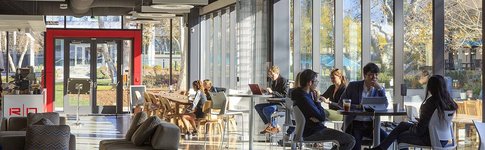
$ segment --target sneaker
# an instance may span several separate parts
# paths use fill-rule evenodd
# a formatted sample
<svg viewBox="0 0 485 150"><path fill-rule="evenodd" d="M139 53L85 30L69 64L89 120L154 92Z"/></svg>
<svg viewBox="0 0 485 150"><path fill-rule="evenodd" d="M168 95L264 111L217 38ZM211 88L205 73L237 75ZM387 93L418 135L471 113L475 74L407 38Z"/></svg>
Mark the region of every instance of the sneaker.
<svg viewBox="0 0 485 150"><path fill-rule="evenodd" d="M267 131L268 133L275 134L279 132L280 132L280 128L276 127L273 127L268 130L270 131Z"/></svg>

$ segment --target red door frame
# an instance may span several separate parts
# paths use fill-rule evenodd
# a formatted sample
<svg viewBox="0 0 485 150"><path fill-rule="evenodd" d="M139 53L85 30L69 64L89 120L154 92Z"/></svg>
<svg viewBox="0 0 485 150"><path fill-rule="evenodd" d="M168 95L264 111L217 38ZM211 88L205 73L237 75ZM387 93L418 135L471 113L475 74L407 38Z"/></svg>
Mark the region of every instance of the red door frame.
<svg viewBox="0 0 485 150"><path fill-rule="evenodd" d="M142 30L128 30L104 29L100 30L82 29L47 29L45 37L45 83L45 87L47 88L46 103L45 107L47 112L53 112L54 93L55 81L54 76L55 78L55 51L54 47L56 38L114 38L133 39L133 49L132 58L133 62L132 67L132 79L133 79L131 84L136 85L141 85L141 76L142 36Z"/></svg>

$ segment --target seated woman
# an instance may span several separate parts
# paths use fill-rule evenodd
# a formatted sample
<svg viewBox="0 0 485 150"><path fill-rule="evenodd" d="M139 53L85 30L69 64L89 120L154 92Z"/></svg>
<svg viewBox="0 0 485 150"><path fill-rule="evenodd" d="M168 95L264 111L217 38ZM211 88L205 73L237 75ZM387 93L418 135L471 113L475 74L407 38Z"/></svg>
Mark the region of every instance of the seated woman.
<svg viewBox="0 0 485 150"><path fill-rule="evenodd" d="M338 104L338 102L342 94L345 90L347 85L347 81L341 70L337 69L332 69L330 77L333 84L329 87L327 89L321 96L320 98L323 102L328 104L330 109L326 111L328 116L327 118L332 121L341 121L343 120L343 116L336 111L340 109L341 109Z"/></svg>
<svg viewBox="0 0 485 150"><path fill-rule="evenodd" d="M188 120L193 128L192 134L196 134L197 132L197 130L196 119L200 119L205 118L206 114L203 111L203 106L207 99L204 93L204 90L202 85L202 81L198 80L197 80L192 83L193 88L196 92L195 97L192 104L188 109L186 114L182 115L184 120Z"/></svg>
<svg viewBox="0 0 485 150"><path fill-rule="evenodd" d="M291 92L291 97L295 104L302 112L306 120L303 132L303 138L309 141L332 140L336 140L340 145L340 150L349 150L353 148L355 143L355 139L350 134L344 133L340 131L328 128L324 125L325 117L325 110L321 106L320 102L316 101L317 95L313 92L316 88L318 84L318 74L310 69L305 69L300 75L300 87Z"/></svg>
<svg viewBox="0 0 485 150"><path fill-rule="evenodd" d="M441 114L446 110L451 110L456 111L458 108L457 104L455 103L448 92L445 80L442 75L434 75L429 78L427 85L427 90L426 97L430 94L432 95L422 103L420 108L419 119L417 123L401 122L388 136L381 144L373 149L386 149L396 140L399 142L403 142L416 145L426 145L430 146L431 144L428 127L430 122L428 122L436 109ZM440 114L440 120L444 119Z"/></svg>

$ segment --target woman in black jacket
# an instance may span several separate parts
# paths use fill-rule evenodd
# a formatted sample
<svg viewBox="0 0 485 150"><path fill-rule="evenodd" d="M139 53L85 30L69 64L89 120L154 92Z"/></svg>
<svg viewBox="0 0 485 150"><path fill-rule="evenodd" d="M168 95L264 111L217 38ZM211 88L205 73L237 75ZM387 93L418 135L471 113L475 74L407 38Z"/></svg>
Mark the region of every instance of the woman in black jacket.
<svg viewBox="0 0 485 150"><path fill-rule="evenodd" d="M392 144L394 140L398 140L398 142L403 142L411 144L420 145L431 145L428 126L429 126L429 122L435 110L438 110L440 120L444 120L444 116L441 116L445 110L449 110L456 111L458 108L457 104L454 102L446 88L446 83L444 77L440 75L434 75L429 78L427 86L427 92L426 97L430 94L432 95L424 101L421 105L420 112L419 116L420 118L417 123L401 122L388 136L381 144L373 149L386 149Z"/></svg>
<svg viewBox="0 0 485 150"><path fill-rule="evenodd" d="M340 109L341 109L338 104L338 102L342 94L345 90L347 85L347 81L343 73L340 69L333 69L330 75L331 81L333 84L321 95L320 100L325 103L329 104L329 110L326 111L326 112L328 116L327 118L332 121L341 121L343 120L343 116L336 111Z"/></svg>

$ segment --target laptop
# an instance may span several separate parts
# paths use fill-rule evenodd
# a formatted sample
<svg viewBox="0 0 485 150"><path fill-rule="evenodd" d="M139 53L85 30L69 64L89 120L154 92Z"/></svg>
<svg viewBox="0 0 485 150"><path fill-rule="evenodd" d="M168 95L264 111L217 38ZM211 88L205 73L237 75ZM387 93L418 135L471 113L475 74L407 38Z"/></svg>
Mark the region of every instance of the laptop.
<svg viewBox="0 0 485 150"><path fill-rule="evenodd" d="M248 84L253 95L265 95L261 89L258 84Z"/></svg>
<svg viewBox="0 0 485 150"><path fill-rule="evenodd" d="M386 104L387 102L387 98L385 97L363 97L362 102L362 106L367 107L371 107L373 109L378 111L387 110Z"/></svg>

